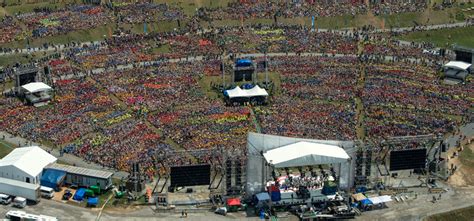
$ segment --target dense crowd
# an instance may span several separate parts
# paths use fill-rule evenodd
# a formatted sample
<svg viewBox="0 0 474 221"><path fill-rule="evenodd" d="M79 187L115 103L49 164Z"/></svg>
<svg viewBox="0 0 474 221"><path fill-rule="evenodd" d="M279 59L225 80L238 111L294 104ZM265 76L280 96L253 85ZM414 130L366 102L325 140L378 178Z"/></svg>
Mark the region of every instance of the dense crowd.
<svg viewBox="0 0 474 221"><path fill-rule="evenodd" d="M367 132L371 137L378 137L385 138L393 136L403 136L434 133L432 134L445 133L454 129L459 121L458 116L462 116L467 113L472 106L472 95L474 91L472 84L468 84L461 87L443 84L434 70L420 66L408 66L402 63L402 66L396 65L385 65L375 66L367 70L366 83L362 95L362 100L364 104L367 118L366 126Z"/></svg>
<svg viewBox="0 0 474 221"><path fill-rule="evenodd" d="M35 141L46 142L61 148L62 152L74 154L92 162L122 170L129 170L132 163L138 162L151 177L155 172L156 156L160 153L168 153L167 160L172 164L186 164L213 161L215 149L222 149L238 156L245 155L247 132L259 130L263 133L317 139L355 140L365 134L366 138L375 140L398 136L448 132L458 126L462 117L472 106L474 86L469 82L464 85L451 86L440 83L437 63L443 62L443 57L424 53L422 49L433 46L401 44L389 34L370 33L362 30L315 32L301 26L257 26L211 28L206 32L187 32L176 30L161 33L133 34L126 32L108 37L105 41L84 46L68 45L68 49L35 61L41 65L49 64L54 81L55 99L50 105L39 108L24 105L18 99L6 96L0 97L0 127L10 133ZM111 22L116 22L114 15L123 23L139 23L151 20L167 20L185 18L181 8L146 3L142 4L119 4L113 9L94 6L72 6L58 10L40 9L28 14L19 14L14 17L5 17L0 24L3 42L11 41L21 30L15 29L17 19L26 24L29 30L39 30L37 37L93 28ZM220 56L224 51L232 56L247 53L282 53L268 58L268 68L273 87L266 106L228 106L209 89L209 79L215 83L220 79ZM246 16L271 17L275 13L285 17L306 16L316 12L323 16L331 16L343 13L359 13L368 9L362 4L355 1L345 1L346 7L326 5L312 1L277 3L259 1L258 3L233 3L234 11L219 8L200 12L215 15L220 11L226 11L219 19L233 18L233 13L242 13ZM399 13L391 8L401 5L393 1L385 1L380 13ZM415 9L405 2L400 11L410 11ZM188 151L189 155L173 155L177 149ZM258 71L262 72L262 58L257 56ZM277 9L286 5L294 11ZM306 180L319 186L319 180ZM13 67L7 67L7 74L11 75ZM385 55L393 56L386 62ZM366 128L362 134L357 128ZM356 118L364 113L365 119ZM57 47L45 44L44 48Z"/></svg>

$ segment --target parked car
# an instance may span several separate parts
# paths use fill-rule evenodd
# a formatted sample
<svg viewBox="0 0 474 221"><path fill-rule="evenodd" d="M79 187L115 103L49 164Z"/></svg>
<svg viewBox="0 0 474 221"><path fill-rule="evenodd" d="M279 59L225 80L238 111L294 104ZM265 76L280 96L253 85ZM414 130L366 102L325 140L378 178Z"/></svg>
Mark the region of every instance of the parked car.
<svg viewBox="0 0 474 221"><path fill-rule="evenodd" d="M9 195L5 194L0 194L0 203L5 204L3 205L7 205L11 203L11 197Z"/></svg>
<svg viewBox="0 0 474 221"><path fill-rule="evenodd" d="M69 200L72 196L73 195L70 189L69 189L65 190L65 191L62 197L62 200Z"/></svg>
<svg viewBox="0 0 474 221"><path fill-rule="evenodd" d="M42 186L41 185L40 190L41 196L45 198L49 198L49 199L54 197L54 189L48 187Z"/></svg>
<svg viewBox="0 0 474 221"><path fill-rule="evenodd" d="M27 201L27 199L22 197L15 197L13 201L13 206L15 207L22 208L26 207Z"/></svg>

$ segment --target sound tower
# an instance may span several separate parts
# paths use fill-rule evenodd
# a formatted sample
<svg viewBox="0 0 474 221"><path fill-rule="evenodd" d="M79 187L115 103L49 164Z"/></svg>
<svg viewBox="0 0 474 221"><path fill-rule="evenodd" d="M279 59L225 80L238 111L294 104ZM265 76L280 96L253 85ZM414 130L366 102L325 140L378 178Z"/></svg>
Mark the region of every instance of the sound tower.
<svg viewBox="0 0 474 221"><path fill-rule="evenodd" d="M372 151L373 150L369 149L366 151L365 166L365 175L368 177L372 176L371 175L372 156Z"/></svg>
<svg viewBox="0 0 474 221"><path fill-rule="evenodd" d="M423 148L423 149L408 150L392 151L390 153L390 171L402 170L415 169L424 169L426 166L426 155L427 149Z"/></svg>
<svg viewBox="0 0 474 221"><path fill-rule="evenodd" d="M235 174L236 172L235 176L236 178L235 187L236 185L239 189L241 187L242 183L241 176L242 178L242 165L240 160L238 159L236 160L235 161Z"/></svg>
<svg viewBox="0 0 474 221"><path fill-rule="evenodd" d="M228 193L230 193L232 186L232 161L229 159L227 159L225 164L226 176L226 189Z"/></svg>

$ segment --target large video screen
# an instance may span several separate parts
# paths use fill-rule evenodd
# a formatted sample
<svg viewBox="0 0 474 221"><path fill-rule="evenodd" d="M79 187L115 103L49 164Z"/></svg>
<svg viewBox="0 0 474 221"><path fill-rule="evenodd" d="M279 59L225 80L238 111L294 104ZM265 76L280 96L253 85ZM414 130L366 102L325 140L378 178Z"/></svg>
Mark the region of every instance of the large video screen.
<svg viewBox="0 0 474 221"><path fill-rule="evenodd" d="M171 186L178 187L194 186L203 185L210 185L210 165L206 165L199 165L181 166L171 167Z"/></svg>
<svg viewBox="0 0 474 221"><path fill-rule="evenodd" d="M415 169L420 169L425 168L426 164L426 157L427 149L414 149L416 150L411 150L391 151L390 154L390 171L402 170Z"/></svg>

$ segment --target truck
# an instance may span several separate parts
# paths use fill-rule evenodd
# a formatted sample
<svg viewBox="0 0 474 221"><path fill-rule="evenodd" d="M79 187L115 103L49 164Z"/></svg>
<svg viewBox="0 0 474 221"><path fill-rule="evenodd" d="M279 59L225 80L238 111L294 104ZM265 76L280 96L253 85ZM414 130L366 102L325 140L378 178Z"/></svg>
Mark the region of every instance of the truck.
<svg viewBox="0 0 474 221"><path fill-rule="evenodd" d="M5 214L5 218L8 220L20 220L39 221L56 221L59 220L55 217L43 215L40 215L30 214L23 211L11 210Z"/></svg>
<svg viewBox="0 0 474 221"><path fill-rule="evenodd" d="M4 178L0 177L0 193L8 194L8 195L17 197L21 197L25 198L30 201L32 201L36 203L40 201L41 197L40 190L40 185L23 182L6 178Z"/></svg>

